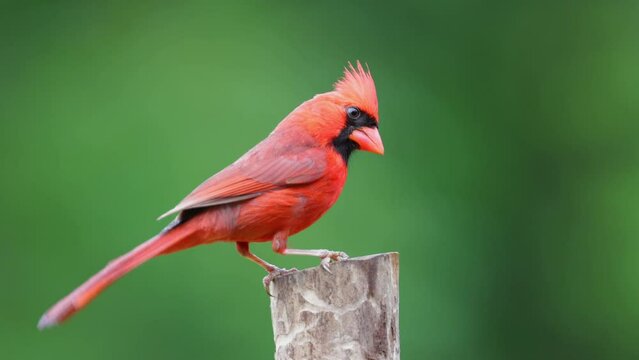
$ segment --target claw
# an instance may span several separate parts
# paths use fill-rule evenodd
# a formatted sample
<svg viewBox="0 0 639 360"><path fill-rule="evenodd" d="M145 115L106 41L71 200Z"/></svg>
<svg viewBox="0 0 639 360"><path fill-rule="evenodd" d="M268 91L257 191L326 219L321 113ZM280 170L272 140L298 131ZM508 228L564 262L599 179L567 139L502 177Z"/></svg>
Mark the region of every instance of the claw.
<svg viewBox="0 0 639 360"><path fill-rule="evenodd" d="M330 266L331 258L327 256L327 257L322 258L320 264L323 269L329 273L333 274L332 273L330 270Z"/></svg>
<svg viewBox="0 0 639 360"><path fill-rule="evenodd" d="M320 256L321 260L320 266L326 271L330 273L332 273L330 270L330 266L331 262L335 262L348 259L349 257L345 252L337 251L330 251L326 250L325 253Z"/></svg>
<svg viewBox="0 0 639 360"><path fill-rule="evenodd" d="M270 285L273 280L279 276L282 275L298 271L296 268L288 269L278 268L274 268L273 270L268 273L268 275L263 278L263 282L264 288L268 296L272 297L272 294L270 292Z"/></svg>

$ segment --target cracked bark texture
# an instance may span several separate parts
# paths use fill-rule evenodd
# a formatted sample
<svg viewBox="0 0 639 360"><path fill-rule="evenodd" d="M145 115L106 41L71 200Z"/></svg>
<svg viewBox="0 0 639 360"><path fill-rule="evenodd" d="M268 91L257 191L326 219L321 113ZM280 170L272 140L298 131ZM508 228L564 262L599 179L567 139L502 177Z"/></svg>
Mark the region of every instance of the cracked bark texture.
<svg viewBox="0 0 639 360"><path fill-rule="evenodd" d="M275 360L294 359L400 359L399 332L399 253L387 253L350 259L331 264L331 274L320 267L312 268L280 276L274 279L270 286L272 319L276 349Z"/></svg>

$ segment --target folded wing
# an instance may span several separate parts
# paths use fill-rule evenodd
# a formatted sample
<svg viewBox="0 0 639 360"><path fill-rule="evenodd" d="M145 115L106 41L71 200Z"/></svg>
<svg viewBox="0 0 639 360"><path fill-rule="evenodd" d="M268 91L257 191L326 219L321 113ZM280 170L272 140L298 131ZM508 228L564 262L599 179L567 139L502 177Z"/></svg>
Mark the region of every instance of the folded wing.
<svg viewBox="0 0 639 360"><path fill-rule="evenodd" d="M230 166L211 177L199 186L171 210L161 216L160 219L173 214L189 209L207 207L242 201L254 198L266 192L286 187L299 185L314 182L324 174L326 167L326 152L321 149L308 144L275 146L267 139Z"/></svg>

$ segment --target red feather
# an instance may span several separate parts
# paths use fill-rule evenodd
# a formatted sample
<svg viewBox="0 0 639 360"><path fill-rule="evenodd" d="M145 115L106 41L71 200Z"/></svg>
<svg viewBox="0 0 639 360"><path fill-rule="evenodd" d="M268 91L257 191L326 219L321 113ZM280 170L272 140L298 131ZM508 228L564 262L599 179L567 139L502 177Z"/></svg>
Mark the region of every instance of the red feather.
<svg viewBox="0 0 639 360"><path fill-rule="evenodd" d="M39 321L38 326L41 329L55 325L65 320L84 307L105 289L114 282L144 262L158 255L171 246L192 235L198 229L186 226L177 228L173 230L160 234L140 245L128 253L112 261L101 271L93 276L71 293L57 303L46 312Z"/></svg>

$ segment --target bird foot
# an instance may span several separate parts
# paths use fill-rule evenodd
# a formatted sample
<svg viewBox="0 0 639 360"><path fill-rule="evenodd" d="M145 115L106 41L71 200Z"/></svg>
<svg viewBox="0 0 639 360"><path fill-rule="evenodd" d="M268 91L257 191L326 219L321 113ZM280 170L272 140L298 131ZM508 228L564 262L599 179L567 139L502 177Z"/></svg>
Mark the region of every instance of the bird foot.
<svg viewBox="0 0 639 360"><path fill-rule="evenodd" d="M272 295L270 292L270 285L273 280L279 276L286 274L292 273L297 271L299 271L295 268L290 269L278 268L277 267L268 273L268 275L263 278L263 283L265 290L268 295L272 297Z"/></svg>
<svg viewBox="0 0 639 360"><path fill-rule="evenodd" d="M349 257L345 252L324 250L324 254L320 255L321 260L320 264L323 269L331 274L330 267L331 262L335 262L348 259Z"/></svg>

